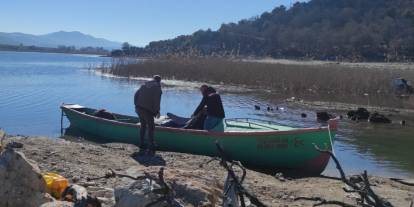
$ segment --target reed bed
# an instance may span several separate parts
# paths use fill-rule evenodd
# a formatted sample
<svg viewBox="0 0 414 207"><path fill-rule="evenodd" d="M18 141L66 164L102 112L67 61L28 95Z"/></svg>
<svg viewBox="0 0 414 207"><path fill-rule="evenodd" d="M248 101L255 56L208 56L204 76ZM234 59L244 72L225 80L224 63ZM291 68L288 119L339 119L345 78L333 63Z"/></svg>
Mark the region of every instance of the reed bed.
<svg viewBox="0 0 414 207"><path fill-rule="evenodd" d="M392 80L398 77L403 77L408 80L414 80L414 70L363 68L352 68L336 64L310 65L281 64L269 63L251 62L219 58L162 58L135 62L120 60L114 60L111 66L104 69L104 72L119 76L130 77L150 77L155 74L159 74L164 78L229 85L238 85L251 88L269 89L274 94L285 96L293 96L306 98L314 100L337 101L355 103L365 103L382 106L381 105L400 107L404 108L413 106L412 99L405 99L397 98L392 86Z"/></svg>

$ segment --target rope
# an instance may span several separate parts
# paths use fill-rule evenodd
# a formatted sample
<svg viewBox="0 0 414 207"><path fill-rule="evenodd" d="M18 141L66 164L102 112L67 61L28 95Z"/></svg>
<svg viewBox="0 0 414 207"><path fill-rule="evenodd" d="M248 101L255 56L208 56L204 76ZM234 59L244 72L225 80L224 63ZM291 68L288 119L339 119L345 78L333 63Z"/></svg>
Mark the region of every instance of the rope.
<svg viewBox="0 0 414 207"><path fill-rule="evenodd" d="M331 150L334 156L335 155L336 156L334 149L332 135L331 136L331 131L330 122L328 125L328 129L329 139L331 147Z"/></svg>

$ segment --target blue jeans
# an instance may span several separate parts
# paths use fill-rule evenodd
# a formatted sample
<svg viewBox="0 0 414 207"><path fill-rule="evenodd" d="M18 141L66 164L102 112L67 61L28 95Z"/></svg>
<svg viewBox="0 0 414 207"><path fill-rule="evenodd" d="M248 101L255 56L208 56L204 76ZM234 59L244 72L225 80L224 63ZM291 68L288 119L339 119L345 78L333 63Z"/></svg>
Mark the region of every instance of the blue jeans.
<svg viewBox="0 0 414 207"><path fill-rule="evenodd" d="M223 118L220 118L212 116L207 116L204 122L204 130L213 131L224 131L224 129Z"/></svg>

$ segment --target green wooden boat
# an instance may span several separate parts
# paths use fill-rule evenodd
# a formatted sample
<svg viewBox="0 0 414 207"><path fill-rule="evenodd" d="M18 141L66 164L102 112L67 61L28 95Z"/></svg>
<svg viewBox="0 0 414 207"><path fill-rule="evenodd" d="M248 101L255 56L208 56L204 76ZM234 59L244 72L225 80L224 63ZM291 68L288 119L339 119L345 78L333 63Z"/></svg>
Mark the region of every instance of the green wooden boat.
<svg viewBox="0 0 414 207"><path fill-rule="evenodd" d="M225 122L225 132L211 132L203 130L198 130L177 128L161 126L156 126L155 136L155 140L160 150L211 156L218 156L217 150L215 144L217 139L230 158L239 161L249 168L272 173L277 172L292 172L295 174L307 174L318 175L325 169L330 157L325 153L321 153L314 149L314 144L324 149L332 150L333 139L336 133L337 125L337 119L333 119L328 122L328 127L306 128L294 128L276 125L269 122L252 121L247 119L227 119ZM61 107L62 111L70 121L70 126L79 130L95 136L106 142L118 142L135 144L139 144L139 134L140 126L138 117L129 116L113 113L116 119L112 120L97 117L92 114L98 110L73 104L63 104Z"/></svg>

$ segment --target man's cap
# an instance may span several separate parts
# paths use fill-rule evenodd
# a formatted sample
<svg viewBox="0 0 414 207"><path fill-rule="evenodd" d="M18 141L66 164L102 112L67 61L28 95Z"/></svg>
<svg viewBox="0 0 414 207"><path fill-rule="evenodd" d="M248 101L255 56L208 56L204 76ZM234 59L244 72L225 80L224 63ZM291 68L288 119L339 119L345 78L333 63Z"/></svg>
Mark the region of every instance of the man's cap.
<svg viewBox="0 0 414 207"><path fill-rule="evenodd" d="M161 81L161 76L159 75L155 75L154 74L153 79L159 82Z"/></svg>

